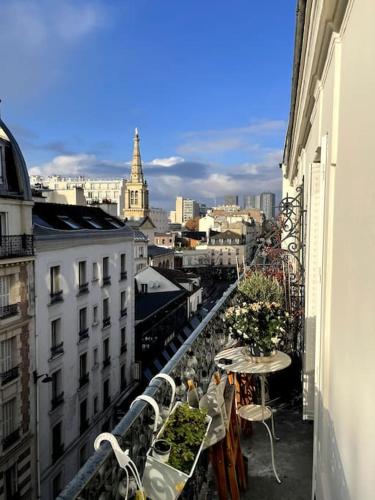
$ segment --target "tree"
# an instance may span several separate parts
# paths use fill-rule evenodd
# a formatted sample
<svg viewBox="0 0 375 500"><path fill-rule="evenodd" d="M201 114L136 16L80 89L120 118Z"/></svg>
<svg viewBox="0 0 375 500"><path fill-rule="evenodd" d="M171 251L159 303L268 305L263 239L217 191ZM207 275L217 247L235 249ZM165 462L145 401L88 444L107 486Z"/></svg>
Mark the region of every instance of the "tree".
<svg viewBox="0 0 375 500"><path fill-rule="evenodd" d="M198 231L199 229L199 223L200 217L194 217L196 218L189 219L185 224L185 229L189 231Z"/></svg>

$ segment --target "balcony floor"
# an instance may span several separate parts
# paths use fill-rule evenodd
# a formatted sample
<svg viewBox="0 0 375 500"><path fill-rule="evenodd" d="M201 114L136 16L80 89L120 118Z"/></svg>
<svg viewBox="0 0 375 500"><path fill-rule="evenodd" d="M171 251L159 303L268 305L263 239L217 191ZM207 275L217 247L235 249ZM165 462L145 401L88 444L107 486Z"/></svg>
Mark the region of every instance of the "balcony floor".
<svg viewBox="0 0 375 500"><path fill-rule="evenodd" d="M248 460L248 490L240 495L242 500L311 500L311 481L313 450L313 422L302 420L300 407L287 405L275 409L275 429L280 441L276 442L274 447L276 468L282 483L278 484L274 477L271 463L270 444L267 432L261 423L253 423L253 436L242 436L241 441L242 452ZM214 483L211 498L217 500Z"/></svg>

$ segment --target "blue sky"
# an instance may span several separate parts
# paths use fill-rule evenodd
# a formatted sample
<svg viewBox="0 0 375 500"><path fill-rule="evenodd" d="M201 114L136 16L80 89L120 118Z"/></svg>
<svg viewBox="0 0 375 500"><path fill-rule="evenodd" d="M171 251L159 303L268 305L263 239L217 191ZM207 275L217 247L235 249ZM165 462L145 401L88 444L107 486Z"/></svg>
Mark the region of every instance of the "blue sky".
<svg viewBox="0 0 375 500"><path fill-rule="evenodd" d="M0 32L0 97L2 101L2 117L12 129L22 148L31 173L123 177L128 176L134 128L139 127L145 174L149 182L152 205L172 208L175 195L189 196L210 203L226 194L242 194L281 190L281 175L277 166L281 159L289 108L295 13L295 0L259 2L255 0L120 0L116 1L46 0L1 0L2 28Z"/></svg>

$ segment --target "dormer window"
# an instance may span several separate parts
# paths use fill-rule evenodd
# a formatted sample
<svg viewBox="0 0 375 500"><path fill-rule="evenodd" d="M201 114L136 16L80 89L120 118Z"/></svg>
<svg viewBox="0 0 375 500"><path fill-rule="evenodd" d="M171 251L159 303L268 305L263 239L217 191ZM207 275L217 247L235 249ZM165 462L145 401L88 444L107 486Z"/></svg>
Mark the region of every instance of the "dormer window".
<svg viewBox="0 0 375 500"><path fill-rule="evenodd" d="M84 220L90 225L94 228L97 229L102 229L102 226L97 222L93 219L89 217L83 217Z"/></svg>
<svg viewBox="0 0 375 500"><path fill-rule="evenodd" d="M3 184L4 182L4 178L5 162L5 158L4 149L0 143L0 184Z"/></svg>
<svg viewBox="0 0 375 500"><path fill-rule="evenodd" d="M115 221L114 219L106 218L106 221L114 227L116 228L120 228L122 227L119 222Z"/></svg>
<svg viewBox="0 0 375 500"><path fill-rule="evenodd" d="M81 227L75 222L67 216L60 215L57 217L69 227L72 229L80 229Z"/></svg>

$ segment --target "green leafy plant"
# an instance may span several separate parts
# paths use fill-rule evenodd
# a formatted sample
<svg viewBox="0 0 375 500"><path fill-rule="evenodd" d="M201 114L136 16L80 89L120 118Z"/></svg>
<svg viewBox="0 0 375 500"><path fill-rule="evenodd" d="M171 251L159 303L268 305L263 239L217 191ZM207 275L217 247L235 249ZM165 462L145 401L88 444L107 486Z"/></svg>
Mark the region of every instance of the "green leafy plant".
<svg viewBox="0 0 375 500"><path fill-rule="evenodd" d="M261 272L253 272L243 281L239 284L238 289L242 298L240 296L240 303L244 300L252 302L275 302L282 305L284 302L284 295L283 290L276 278L267 276Z"/></svg>
<svg viewBox="0 0 375 500"><path fill-rule="evenodd" d="M161 437L171 444L171 451L168 464L184 473L189 474L197 453L200 447L207 430L206 411L189 407L188 403L184 403L176 407L175 411L169 417Z"/></svg>
<svg viewBox="0 0 375 500"><path fill-rule="evenodd" d="M260 302L244 303L227 308L223 318L229 327L229 331L233 339L238 340L242 346L249 346L253 352L253 355L267 355L278 347L281 347L286 336L287 328L289 321L289 314L276 302Z"/></svg>

